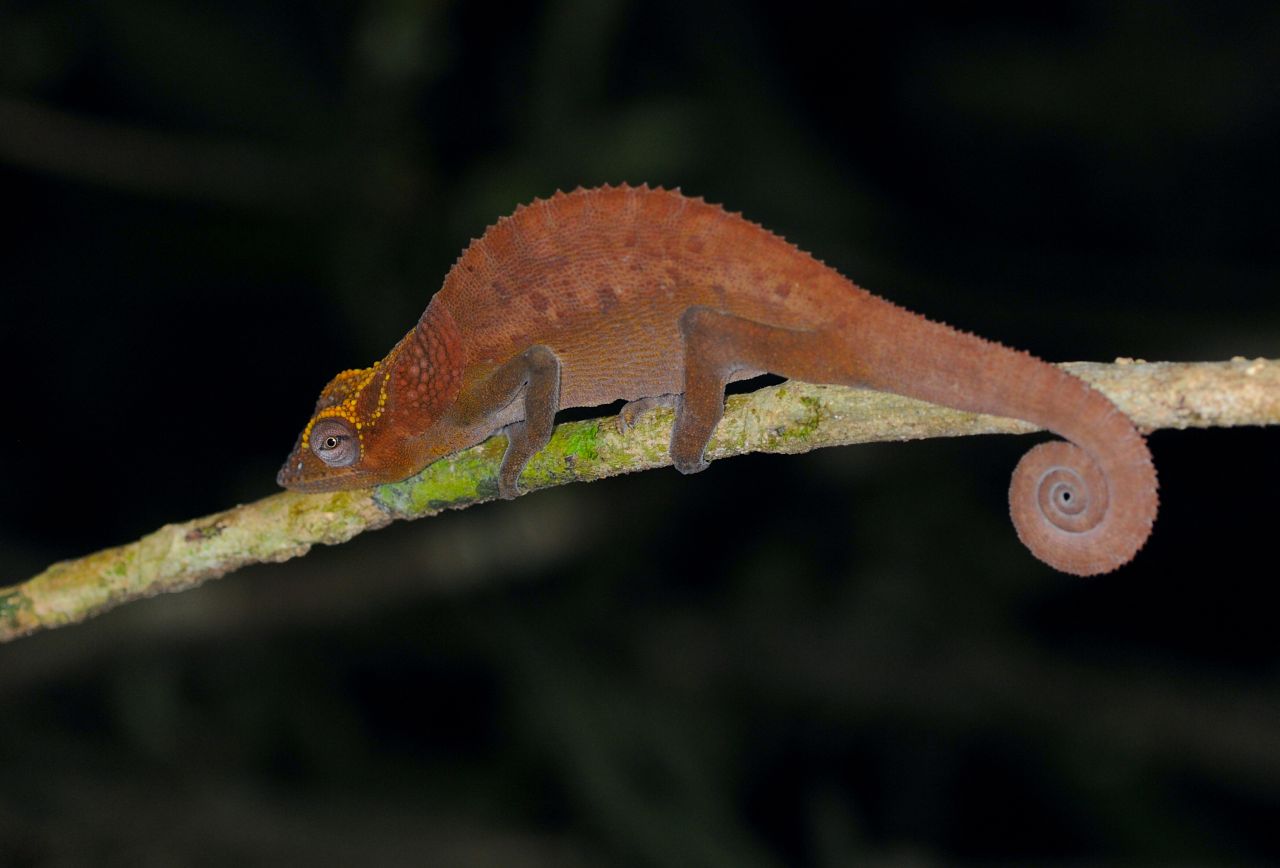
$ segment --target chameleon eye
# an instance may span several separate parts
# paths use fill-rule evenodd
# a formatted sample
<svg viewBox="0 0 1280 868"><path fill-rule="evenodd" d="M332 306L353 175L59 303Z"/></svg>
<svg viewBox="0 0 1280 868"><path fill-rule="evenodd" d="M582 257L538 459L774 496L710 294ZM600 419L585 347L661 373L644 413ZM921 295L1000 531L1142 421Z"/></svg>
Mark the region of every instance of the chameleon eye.
<svg viewBox="0 0 1280 868"><path fill-rule="evenodd" d="M331 467L344 467L355 463L359 456L359 443L354 430L346 420L338 418L327 418L319 421L313 426L310 436L310 447L314 454Z"/></svg>

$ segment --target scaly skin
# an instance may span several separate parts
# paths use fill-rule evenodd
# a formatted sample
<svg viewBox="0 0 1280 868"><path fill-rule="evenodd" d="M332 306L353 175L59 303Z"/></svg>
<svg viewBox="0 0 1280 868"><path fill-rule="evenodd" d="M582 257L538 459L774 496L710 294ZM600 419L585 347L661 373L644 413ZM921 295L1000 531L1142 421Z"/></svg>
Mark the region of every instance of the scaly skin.
<svg viewBox="0 0 1280 868"><path fill-rule="evenodd" d="M1127 417L1085 383L1035 358L920 317L867 292L776 235L721 208L671 191L623 186L581 190L537 201L493 225L464 251L415 327L373 368L342 373L328 384L277 481L304 492L361 487L404 479L433 461L505 430L511 439L499 483L503 496L515 496L520 469L546 443L556 409L676 395L677 418L672 440L673 462L684 473L704 468L703 449L722 411L724 383L762 370L812 382L867 386L965 410L1026 419L1068 439L1033 448L1016 469L1010 491L1010 511L1019 535L1037 557L1065 572L1086 575L1109 571L1128 561L1145 542L1157 511L1156 476L1146 444Z"/></svg>

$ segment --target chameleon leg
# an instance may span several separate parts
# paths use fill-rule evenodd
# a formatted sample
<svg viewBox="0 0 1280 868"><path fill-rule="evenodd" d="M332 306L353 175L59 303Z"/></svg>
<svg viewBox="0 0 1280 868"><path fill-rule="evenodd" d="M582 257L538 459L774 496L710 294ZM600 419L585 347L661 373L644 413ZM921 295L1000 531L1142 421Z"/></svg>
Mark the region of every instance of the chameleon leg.
<svg viewBox="0 0 1280 868"><path fill-rule="evenodd" d="M740 371L767 372L811 382L835 382L847 379L831 367L830 336L818 331L794 330L766 324L696 305L685 311L680 320L684 351L684 389L676 400L676 414L671 443L672 464L682 473L698 472L709 466L704 457L705 447L723 414L725 385Z"/></svg>
<svg viewBox="0 0 1280 868"><path fill-rule="evenodd" d="M500 420L505 416L509 418L515 402L523 399L523 417L506 425L504 431L509 439L499 472L499 495L506 500L519 495L518 478L531 457L547 445L552 432L555 414L559 407L560 377L560 360L547 346L536 345L515 357L494 372L466 396L465 403L472 416Z"/></svg>

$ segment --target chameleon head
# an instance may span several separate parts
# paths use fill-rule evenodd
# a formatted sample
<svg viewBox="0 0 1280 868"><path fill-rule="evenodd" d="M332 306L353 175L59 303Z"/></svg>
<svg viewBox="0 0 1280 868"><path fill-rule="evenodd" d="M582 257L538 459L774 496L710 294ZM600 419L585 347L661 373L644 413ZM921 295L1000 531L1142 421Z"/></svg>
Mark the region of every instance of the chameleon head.
<svg viewBox="0 0 1280 868"><path fill-rule="evenodd" d="M374 367L341 372L323 390L311 418L277 477L278 484L290 489L312 492L359 488L403 480L440 457L476 442L468 431L453 424L447 413L461 390L461 337L449 311L433 301L414 330L410 332Z"/></svg>
<svg viewBox="0 0 1280 868"><path fill-rule="evenodd" d="M406 466L397 444L396 427L391 413L388 372L382 361L371 368L345 371L333 379L322 392L312 417L301 433L292 451L277 476L277 482L285 488L309 492L359 488L401 479L411 474L415 468Z"/></svg>

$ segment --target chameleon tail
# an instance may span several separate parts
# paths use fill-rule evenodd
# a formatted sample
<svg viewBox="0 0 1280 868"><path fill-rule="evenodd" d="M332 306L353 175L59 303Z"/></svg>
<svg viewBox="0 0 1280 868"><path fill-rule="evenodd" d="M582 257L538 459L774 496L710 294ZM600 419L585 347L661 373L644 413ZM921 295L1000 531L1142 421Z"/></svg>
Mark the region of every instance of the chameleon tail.
<svg viewBox="0 0 1280 868"><path fill-rule="evenodd" d="M1010 486L1010 513L1019 537L1037 557L1060 571L1083 576L1109 572L1130 561L1148 538L1158 507L1156 472L1145 440L1130 420L1109 399L1078 378L1032 356L928 320L873 297L872 304L883 305L877 334L852 335L854 347L861 345L867 365L859 379L866 385L959 409L1028 420L1072 441L1043 443L1030 450L1016 467ZM885 329L885 320L897 321Z"/></svg>
<svg viewBox="0 0 1280 868"><path fill-rule="evenodd" d="M1082 576L1109 572L1130 561L1148 538L1158 507L1156 472L1144 438L1110 400L1081 381L1045 364L1055 376L1070 377L1071 384L1057 385L1057 394L1068 399L1045 420L1033 419L1074 442L1055 441L1036 445L1020 460L1012 476L1009 495L1011 517L1020 538L1036 556L1062 571Z"/></svg>

